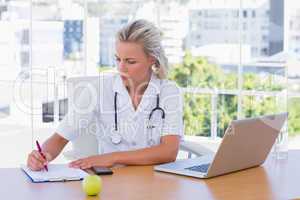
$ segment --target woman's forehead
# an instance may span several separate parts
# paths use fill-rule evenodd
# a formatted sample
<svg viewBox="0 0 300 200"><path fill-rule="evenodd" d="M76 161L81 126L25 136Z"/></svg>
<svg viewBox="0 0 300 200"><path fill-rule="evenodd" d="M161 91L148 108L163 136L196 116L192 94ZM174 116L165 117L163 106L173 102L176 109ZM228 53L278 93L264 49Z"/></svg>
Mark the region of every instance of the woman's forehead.
<svg viewBox="0 0 300 200"><path fill-rule="evenodd" d="M146 56L146 53L145 55L144 50L142 44L135 42L124 42L120 41L116 43L116 52L117 56L132 58L144 56Z"/></svg>

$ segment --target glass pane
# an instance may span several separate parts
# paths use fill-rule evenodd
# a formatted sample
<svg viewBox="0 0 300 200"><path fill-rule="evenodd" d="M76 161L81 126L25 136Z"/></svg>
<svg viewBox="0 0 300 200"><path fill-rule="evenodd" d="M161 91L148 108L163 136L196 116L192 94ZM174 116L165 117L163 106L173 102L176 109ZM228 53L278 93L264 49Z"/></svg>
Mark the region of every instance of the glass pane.
<svg viewBox="0 0 300 200"><path fill-rule="evenodd" d="M266 96L244 96L243 99L243 115L246 117L256 117L262 115L273 114L286 111L285 107L281 104L280 103L280 97L272 96L264 97Z"/></svg>
<svg viewBox="0 0 300 200"><path fill-rule="evenodd" d="M77 75L86 75L86 66L84 60L84 41L83 37L84 29L84 1L66 1L62 0L56 1L51 1L37 0L32 3L32 68L46 69L50 67L64 72L66 73L61 75L67 77Z"/></svg>
<svg viewBox="0 0 300 200"><path fill-rule="evenodd" d="M237 119L237 102L238 100L236 95L224 94L218 96L218 102L217 100L218 105L217 110L217 136L222 137L223 137L224 134L231 121Z"/></svg>
<svg viewBox="0 0 300 200"><path fill-rule="evenodd" d="M22 1L6 1L1 3L0 8L0 30L1 34L0 41L0 80L7 80L9 81L14 80L20 75L26 77L29 69L30 60L29 45L30 36L29 32L30 18L30 0L24 0Z"/></svg>
<svg viewBox="0 0 300 200"><path fill-rule="evenodd" d="M115 37L117 32L121 27L125 25L131 20L137 17L136 14L137 10L141 5L144 1L111 1L105 0L91 1L87 0L87 13L86 30L87 36L86 40L87 50L87 57L88 75L96 75L100 72L115 67Z"/></svg>
<svg viewBox="0 0 300 200"><path fill-rule="evenodd" d="M27 156L31 149L32 142L31 109L31 87L30 83L26 83L18 80L14 81L0 81L0 90L1 94L0 103L0 149L1 154L0 159L0 167L16 167L20 165L20 163L26 163Z"/></svg>
<svg viewBox="0 0 300 200"><path fill-rule="evenodd" d="M300 3L298 2L286 1L285 4L285 48L285 53L283 58L285 58L286 64L288 68L288 91L289 97L288 101L289 121L288 126L289 135L292 137L299 136L300 131L299 127L300 121L300 106L299 108L300 102L300 72L299 68L300 64ZM294 144L292 148L299 147L299 142L297 143L295 139L293 142L291 137L290 141L290 145Z"/></svg>
<svg viewBox="0 0 300 200"><path fill-rule="evenodd" d="M300 111L299 113L300 107L300 97L292 97L294 98L290 98L288 102L289 122L288 123L289 127L288 131L290 136L295 136L299 134L300 132Z"/></svg>
<svg viewBox="0 0 300 200"><path fill-rule="evenodd" d="M242 26L242 44L248 46L249 59L242 59L242 81L242 96L241 117L252 117L269 114L273 114L287 111L287 98L288 68L287 64L288 60L284 42L286 42L284 36L285 28L284 24L285 18L284 12L285 8L284 1L267 0L263 1L253 1L243 0L242 3L243 3L241 20Z"/></svg>
<svg viewBox="0 0 300 200"><path fill-rule="evenodd" d="M31 149L32 128L31 117L31 88L29 82L22 82L27 78L30 64L30 53L29 48L30 34L29 30L30 20L30 0L22 0L20 1L1 1L0 6L0 75L0 93L2 94L0 98L0 154L0 167L15 167L26 162L27 154Z"/></svg>
<svg viewBox="0 0 300 200"><path fill-rule="evenodd" d="M190 93L186 93L184 96L184 117L185 135L207 136L211 135L210 134L211 123L210 125L211 118L211 100L210 95L202 95Z"/></svg>
<svg viewBox="0 0 300 200"><path fill-rule="evenodd" d="M228 1L226 4L222 1L201 1L179 2L168 3L164 8L169 8L169 12L160 11L160 15L167 13L176 12L179 14L173 14L169 19L174 21L168 23L168 18L161 17L159 18L171 27L167 27L180 34L173 34L173 40L177 39L183 42L181 46L183 56L173 60L170 72L170 79L175 80L179 86L188 88L202 95L209 95L208 103L212 106L208 107L200 101L198 102L197 109L202 110L210 109L210 116L201 116L206 119L201 122L206 129L206 135L214 137L223 135L226 128L231 120L236 118L237 112L238 66L240 61L239 15L240 1ZM190 122L190 118L185 119L186 129L190 130L189 134L194 135L198 134L198 130L190 126L194 123Z"/></svg>
<svg viewBox="0 0 300 200"><path fill-rule="evenodd" d="M86 69L84 47L84 1L80 1L76 0L72 1L49 1L37 0L32 3L32 68L30 78L32 82L33 96L32 103L33 117L33 131L34 135L33 140L40 140L41 144L47 138L54 133L56 127L67 111L67 97L66 84L67 78L74 76L82 76L86 75ZM65 161L62 154L54 161Z"/></svg>
<svg viewBox="0 0 300 200"><path fill-rule="evenodd" d="M65 87L63 87L67 84L63 82L59 82L55 84L51 83L43 82L44 81L38 82L36 78L32 84L32 95L33 93L32 101L32 109L33 113L32 117L33 127L33 142L38 139L42 143L54 133L57 125L62 119L65 115L67 111L67 96ZM65 161L65 159L61 153L60 156L54 162ZM69 149L70 145L66 148Z"/></svg>

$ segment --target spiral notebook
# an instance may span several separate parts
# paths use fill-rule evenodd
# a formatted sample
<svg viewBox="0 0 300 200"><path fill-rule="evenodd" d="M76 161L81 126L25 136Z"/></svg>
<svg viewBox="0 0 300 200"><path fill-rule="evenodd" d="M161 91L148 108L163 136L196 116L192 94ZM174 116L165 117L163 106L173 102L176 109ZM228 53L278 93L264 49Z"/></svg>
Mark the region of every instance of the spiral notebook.
<svg viewBox="0 0 300 200"><path fill-rule="evenodd" d="M48 165L48 171L44 170L40 171L33 171L30 169L25 165L21 165L21 168L32 181L33 182L37 183L42 182L52 182L65 181L69 181L82 180L85 176L89 175L84 170L67 167L69 166L65 164L50 164L52 165Z"/></svg>

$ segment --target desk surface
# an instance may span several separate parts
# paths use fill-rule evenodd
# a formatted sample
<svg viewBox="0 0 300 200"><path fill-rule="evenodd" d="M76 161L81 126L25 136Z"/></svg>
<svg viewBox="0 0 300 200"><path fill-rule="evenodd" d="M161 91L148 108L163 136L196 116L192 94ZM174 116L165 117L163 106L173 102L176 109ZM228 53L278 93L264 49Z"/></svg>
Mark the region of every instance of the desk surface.
<svg viewBox="0 0 300 200"><path fill-rule="evenodd" d="M106 200L138 200L145 199L154 200L205 199L205 200L212 199L251 199L255 200L260 199L294 199L300 196L300 189L299 185L300 179L300 150L298 151L290 151L288 160L275 160L270 156L263 166L242 171L210 179L204 180L158 172L153 171L153 166L135 167L126 167L113 170L115 175L109 176L102 176L104 187L100 196L92 197L86 197L81 188L81 182L39 183L41 184L32 183L22 171L18 168L0 169L0 177L1 199L5 199L56 200L64 199L65 200L92 200L97 199Z"/></svg>

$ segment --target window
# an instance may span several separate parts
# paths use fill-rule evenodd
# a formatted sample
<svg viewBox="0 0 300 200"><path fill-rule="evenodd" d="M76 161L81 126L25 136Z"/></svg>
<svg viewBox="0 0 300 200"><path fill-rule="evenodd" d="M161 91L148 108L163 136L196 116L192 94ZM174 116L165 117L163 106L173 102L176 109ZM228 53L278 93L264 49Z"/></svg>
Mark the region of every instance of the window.
<svg viewBox="0 0 300 200"><path fill-rule="evenodd" d="M239 16L239 11L238 10L234 10L233 12L232 10L232 15L234 18L238 18Z"/></svg>
<svg viewBox="0 0 300 200"><path fill-rule="evenodd" d="M53 122L54 120L54 101L50 101L52 102L44 102L42 105L42 120L44 123ZM61 121L66 114L68 109L67 99L60 99L59 102L59 121Z"/></svg>
<svg viewBox="0 0 300 200"><path fill-rule="evenodd" d="M289 25L291 30L293 30L293 28L294 22L292 21L291 20Z"/></svg>
<svg viewBox="0 0 300 200"><path fill-rule="evenodd" d="M262 35L262 40L263 42L267 42L268 40L268 36L266 35Z"/></svg>
<svg viewBox="0 0 300 200"><path fill-rule="evenodd" d="M257 55L258 51L258 48L256 47L254 47L250 50L252 50L252 54L255 55Z"/></svg>
<svg viewBox="0 0 300 200"><path fill-rule="evenodd" d="M256 17L256 13L254 9L252 12L252 18L255 18Z"/></svg>
<svg viewBox="0 0 300 200"><path fill-rule="evenodd" d="M232 25L231 29L236 31L237 29L238 31L239 26L238 22L233 22Z"/></svg>
<svg viewBox="0 0 300 200"><path fill-rule="evenodd" d="M265 56L268 55L268 48L265 47L261 49L261 54Z"/></svg>
<svg viewBox="0 0 300 200"><path fill-rule="evenodd" d="M22 31L21 40L21 44L26 45L30 44L29 43L29 30L27 29L23 30Z"/></svg>
<svg viewBox="0 0 300 200"><path fill-rule="evenodd" d="M20 63L22 67L29 67L29 61L30 57L29 54L30 56L29 52L21 52L20 55L21 60L20 58L21 62L22 63Z"/></svg>
<svg viewBox="0 0 300 200"><path fill-rule="evenodd" d="M246 18L247 18L247 11L245 9L243 12L243 17Z"/></svg>
<svg viewBox="0 0 300 200"><path fill-rule="evenodd" d="M286 7L285 14L282 7L276 5L277 1L251 1L252 6L241 9L240 1L227 1L226 8L218 1L210 1L210 7L191 7L191 2L172 1L145 1L121 0L115 1L101 0L89 1L77 0L63 1L26 0L15 1L12 8L8 9L9 1L3 1L0 20L0 90L3 94L0 99L0 124L6 131L4 136L0 134L0 152L2 144L13 141L15 135L23 139L16 144L24 152L30 151L32 139L39 138L43 139L51 134L51 129L57 124L56 117L62 118L64 111L60 106L67 101L66 78L74 76L95 76L104 70L114 68L115 40L114 36L117 30L129 21L143 18L151 21L163 30L163 41L167 41L165 51L170 63L169 78L177 82L184 92L184 110L185 134L195 136L222 137L231 120L288 110L291 114L288 128L291 135L297 135L300 131L299 104L300 100L299 77L293 74L286 74L285 68L276 59L283 57L285 50L291 51L291 55L299 55L299 34L294 30L299 29L299 18L293 14L297 5ZM277 29L270 31L273 24L273 13L277 13L277 17L288 17L283 20L287 27L276 22ZM17 162L26 158L15 156L10 164L15 167ZM54 108L57 101L59 105L59 116L54 117ZM284 96L287 90L292 91L293 97ZM0 166L7 164L0 159ZM18 92L14 91L15 83L17 84ZM284 30L284 35L279 31L285 28L290 30ZM17 99L14 92L20 95Z"/></svg>
<svg viewBox="0 0 300 200"><path fill-rule="evenodd" d="M246 31L247 30L247 26L248 27L246 22L243 22L243 30Z"/></svg>

